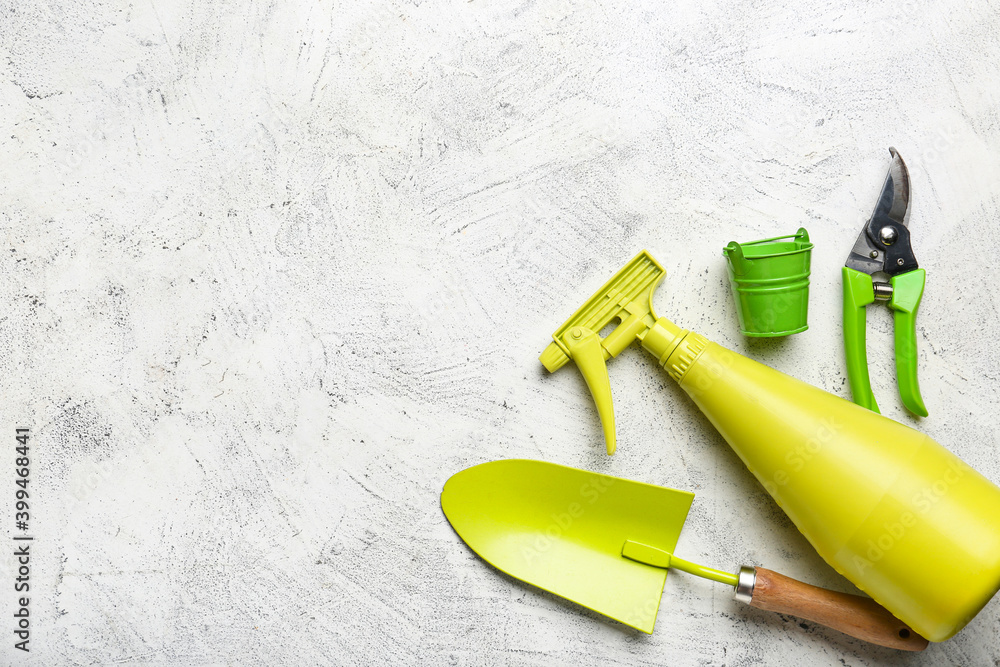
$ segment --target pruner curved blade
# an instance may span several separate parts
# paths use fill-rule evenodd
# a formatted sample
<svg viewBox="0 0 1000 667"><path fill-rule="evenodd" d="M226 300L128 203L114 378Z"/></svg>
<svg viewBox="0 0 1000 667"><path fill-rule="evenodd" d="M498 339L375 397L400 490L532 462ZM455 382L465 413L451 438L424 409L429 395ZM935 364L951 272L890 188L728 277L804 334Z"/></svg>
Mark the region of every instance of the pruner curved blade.
<svg viewBox="0 0 1000 667"><path fill-rule="evenodd" d="M910 196L910 186L908 170L902 158L894 148L889 148L892 160L881 191L872 214L862 229L845 265L850 268L872 275L877 272L884 272L891 276L917 269L918 265L912 251L908 226L908 207Z"/></svg>
<svg viewBox="0 0 1000 667"><path fill-rule="evenodd" d="M910 191L908 169L895 148L889 148L892 160L873 213L863 228L842 270L844 293L844 330L848 372L854 402L875 411L879 411L870 386L866 347L866 306L876 300L887 301L894 314L896 367L902 402L912 412L921 416L927 415L917 382L915 319L925 283L925 271L919 268L911 247L907 216ZM882 273L890 277L890 282L875 280L873 275Z"/></svg>

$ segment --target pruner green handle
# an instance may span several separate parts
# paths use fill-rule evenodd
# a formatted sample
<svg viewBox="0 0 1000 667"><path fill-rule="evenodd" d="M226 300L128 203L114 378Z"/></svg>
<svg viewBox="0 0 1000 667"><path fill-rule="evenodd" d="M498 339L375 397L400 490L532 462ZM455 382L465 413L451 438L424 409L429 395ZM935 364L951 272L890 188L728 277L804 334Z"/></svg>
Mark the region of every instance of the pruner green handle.
<svg viewBox="0 0 1000 667"><path fill-rule="evenodd" d="M925 270L919 269L890 278L893 291L889 306L894 312L895 359L900 395L905 407L918 416L927 416L927 411L920 393L917 377L916 316L925 285Z"/></svg>
<svg viewBox="0 0 1000 667"><path fill-rule="evenodd" d="M853 401L857 404L878 413L880 413L871 388L866 347L866 306L875 301L873 282L869 275L846 266L842 268L843 284L844 338L848 375Z"/></svg>
<svg viewBox="0 0 1000 667"><path fill-rule="evenodd" d="M927 416L917 379L916 315L921 300L925 282L925 270L917 269L891 278L892 294L889 306L894 312L895 359L901 401L907 409L920 416ZM844 337L849 381L854 402L875 412L879 412L871 387L868 366L866 346L866 306L875 301L874 286L870 275L844 266L842 270L844 297Z"/></svg>

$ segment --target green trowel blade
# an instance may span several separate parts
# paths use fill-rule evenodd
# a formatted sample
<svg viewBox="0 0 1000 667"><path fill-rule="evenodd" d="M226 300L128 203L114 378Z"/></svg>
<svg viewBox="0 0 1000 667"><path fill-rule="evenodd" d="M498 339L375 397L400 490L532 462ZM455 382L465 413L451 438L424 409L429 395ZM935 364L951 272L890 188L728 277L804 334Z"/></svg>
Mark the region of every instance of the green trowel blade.
<svg viewBox="0 0 1000 667"><path fill-rule="evenodd" d="M505 573L648 633L653 631L667 570L626 559L621 554L624 543L631 539L672 553L695 494L543 462L526 460L503 460L482 464L457 473L446 482L441 497L442 509L455 531L483 559Z"/></svg>

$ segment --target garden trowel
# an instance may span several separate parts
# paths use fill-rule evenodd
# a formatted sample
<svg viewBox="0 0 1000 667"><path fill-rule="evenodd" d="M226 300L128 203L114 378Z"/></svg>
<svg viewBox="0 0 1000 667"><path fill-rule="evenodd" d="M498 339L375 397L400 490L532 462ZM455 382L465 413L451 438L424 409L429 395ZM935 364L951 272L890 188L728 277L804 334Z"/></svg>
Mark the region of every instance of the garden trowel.
<svg viewBox="0 0 1000 667"><path fill-rule="evenodd" d="M811 620L863 640L903 650L923 650L928 642L871 599L817 588L765 569L744 566L737 574L720 571L677 558L673 552L695 494L538 461L504 460L480 464L455 474L446 482L441 497L442 510L457 533L481 558L505 573L647 633L653 630L668 568L678 569L732 586L735 598L756 607Z"/></svg>

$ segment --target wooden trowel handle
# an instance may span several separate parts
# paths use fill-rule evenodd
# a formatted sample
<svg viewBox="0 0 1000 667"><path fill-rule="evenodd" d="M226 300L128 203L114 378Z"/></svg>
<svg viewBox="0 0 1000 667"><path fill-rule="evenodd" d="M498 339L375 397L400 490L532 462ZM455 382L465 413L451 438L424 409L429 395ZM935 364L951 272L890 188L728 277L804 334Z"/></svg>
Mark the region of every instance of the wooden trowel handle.
<svg viewBox="0 0 1000 667"><path fill-rule="evenodd" d="M818 623L864 641L905 651L923 651L929 642L872 599L828 590L807 584L767 569L758 566L749 605L765 610L787 614Z"/></svg>

